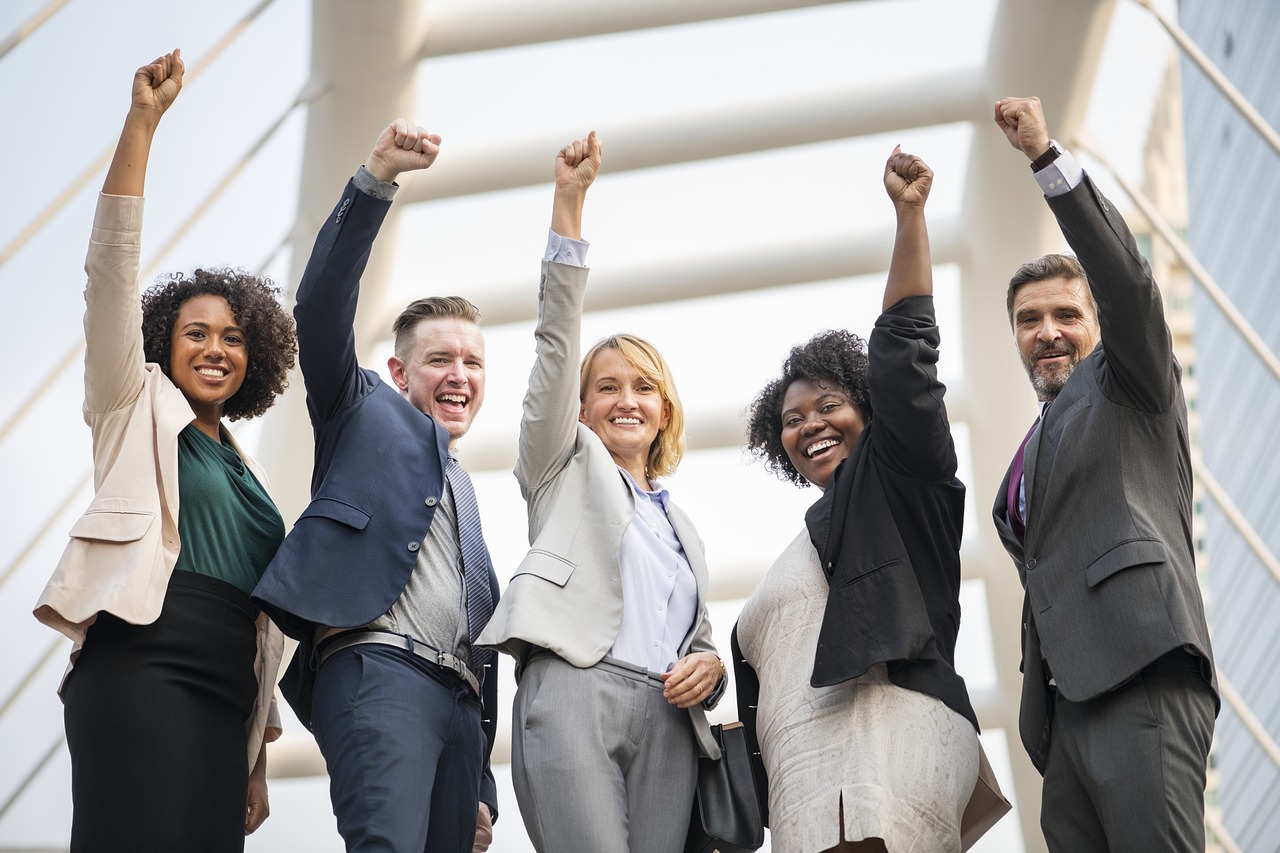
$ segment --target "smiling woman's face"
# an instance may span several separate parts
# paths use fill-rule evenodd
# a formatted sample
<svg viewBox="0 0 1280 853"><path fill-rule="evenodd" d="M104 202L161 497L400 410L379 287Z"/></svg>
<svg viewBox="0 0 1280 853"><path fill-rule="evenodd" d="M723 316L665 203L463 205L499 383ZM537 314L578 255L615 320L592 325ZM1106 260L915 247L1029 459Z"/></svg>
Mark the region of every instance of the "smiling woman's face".
<svg viewBox="0 0 1280 853"><path fill-rule="evenodd" d="M792 464L807 480L820 488L825 488L839 463L848 456L866 425L863 415L842 388L833 382L797 379L788 386L783 399L781 418L782 444Z"/></svg>
<svg viewBox="0 0 1280 853"><path fill-rule="evenodd" d="M203 420L217 422L227 401L239 391L245 379L249 354L245 332L238 325L229 303L224 297L211 294L202 294L186 301L180 308L171 335L169 375L174 384L184 395L195 413Z"/></svg>
<svg viewBox="0 0 1280 853"><path fill-rule="evenodd" d="M606 348L596 353L592 361L580 410L580 421L597 434L617 463L631 470L634 477L636 465L642 476L649 451L660 430L666 427L670 416L670 406L663 398L657 382L637 370L618 349Z"/></svg>

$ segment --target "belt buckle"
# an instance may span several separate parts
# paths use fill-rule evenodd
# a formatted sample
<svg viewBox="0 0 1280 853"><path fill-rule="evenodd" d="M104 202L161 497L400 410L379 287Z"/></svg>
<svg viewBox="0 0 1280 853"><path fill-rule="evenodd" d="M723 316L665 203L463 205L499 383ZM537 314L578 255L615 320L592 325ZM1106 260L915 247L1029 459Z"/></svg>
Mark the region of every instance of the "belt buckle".
<svg viewBox="0 0 1280 853"><path fill-rule="evenodd" d="M460 677L462 677L462 672L461 661L454 656L447 653L442 650L437 650L436 655L436 664L453 672Z"/></svg>

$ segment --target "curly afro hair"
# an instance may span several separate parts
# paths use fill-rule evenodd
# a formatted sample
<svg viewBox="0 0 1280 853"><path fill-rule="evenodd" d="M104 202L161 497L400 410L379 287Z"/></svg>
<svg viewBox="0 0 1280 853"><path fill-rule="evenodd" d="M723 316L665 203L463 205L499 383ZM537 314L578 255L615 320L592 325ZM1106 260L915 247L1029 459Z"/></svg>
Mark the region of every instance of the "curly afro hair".
<svg viewBox="0 0 1280 853"><path fill-rule="evenodd" d="M208 294L224 297L246 336L248 359L245 379L240 389L225 405L224 416L233 421L262 415L288 385L288 374L294 364L297 347L294 322L278 301L279 289L270 281L233 268L196 269L191 275L173 273L163 277L142 294L142 333L146 361L158 364L165 375L170 376L171 337L181 306L194 297Z"/></svg>
<svg viewBox="0 0 1280 853"><path fill-rule="evenodd" d="M780 478L802 487L811 484L793 465L782 443L781 412L786 391L794 381L803 379L825 385L832 383L842 388L867 422L871 421L872 413L867 373L868 361L866 342L858 336L845 330L829 330L818 334L804 344L792 348L782 367L782 375L765 386L748 408L747 446L752 455L765 463L765 468Z"/></svg>

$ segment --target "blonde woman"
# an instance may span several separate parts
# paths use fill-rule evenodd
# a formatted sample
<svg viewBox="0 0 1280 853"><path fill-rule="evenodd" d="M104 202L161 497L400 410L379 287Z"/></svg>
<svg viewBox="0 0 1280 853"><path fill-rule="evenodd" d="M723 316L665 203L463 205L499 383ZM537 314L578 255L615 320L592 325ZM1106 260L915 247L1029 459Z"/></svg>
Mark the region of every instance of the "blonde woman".
<svg viewBox="0 0 1280 853"><path fill-rule="evenodd" d="M582 204L601 163L601 145L594 133L563 148L557 157L552 227L539 290L540 312L535 333L537 356L525 399L516 474L528 505L531 548L512 579L480 641L512 654L518 662L512 749L514 787L529 835L539 853L579 850L669 853L682 849L689 819L699 753L718 755L704 714L723 692L726 672L713 644L706 606L707 569L700 539L687 517L671 502L659 479L673 473L683 454L683 413L670 371L653 344L631 335L614 335L594 345L578 366L581 318L587 275L581 231Z"/></svg>

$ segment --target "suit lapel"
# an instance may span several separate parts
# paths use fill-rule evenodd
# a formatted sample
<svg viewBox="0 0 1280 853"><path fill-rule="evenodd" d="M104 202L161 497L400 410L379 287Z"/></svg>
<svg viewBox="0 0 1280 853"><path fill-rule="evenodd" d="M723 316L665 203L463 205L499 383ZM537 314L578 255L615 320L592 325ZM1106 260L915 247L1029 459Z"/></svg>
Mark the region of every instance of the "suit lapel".
<svg viewBox="0 0 1280 853"><path fill-rule="evenodd" d="M684 654L699 628L699 617L706 603L709 581L709 573L701 541L692 524L680 509L673 504L668 504L668 517L685 553L694 575L697 588L697 607L694 622L680 645L680 653Z"/></svg>

